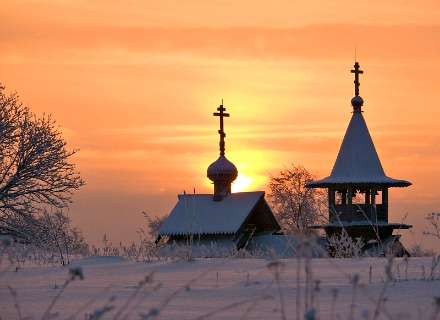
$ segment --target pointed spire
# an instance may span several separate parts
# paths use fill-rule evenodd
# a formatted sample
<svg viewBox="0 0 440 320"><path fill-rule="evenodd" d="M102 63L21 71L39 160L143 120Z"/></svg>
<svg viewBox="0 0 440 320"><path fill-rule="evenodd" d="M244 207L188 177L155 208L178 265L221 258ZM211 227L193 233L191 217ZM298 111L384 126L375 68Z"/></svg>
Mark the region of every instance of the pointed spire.
<svg viewBox="0 0 440 320"><path fill-rule="evenodd" d="M336 188L339 186L345 187L348 185L375 185L391 187L406 187L412 184L409 181L390 178L386 175L375 147L361 109L363 101L359 94L359 75L363 73L358 62L355 62L354 69L350 71L355 74L355 96L351 101L354 111L344 137L335 163L330 176L323 179L310 182L305 186L313 188L329 187Z"/></svg>
<svg viewBox="0 0 440 320"><path fill-rule="evenodd" d="M361 96L360 98L359 91L360 83L359 79L359 75L363 73L358 62L355 62L354 67L355 68L351 70L351 73L354 73L355 77L354 83L355 85L355 96L352 98L351 103L355 112L362 112L363 100Z"/></svg>

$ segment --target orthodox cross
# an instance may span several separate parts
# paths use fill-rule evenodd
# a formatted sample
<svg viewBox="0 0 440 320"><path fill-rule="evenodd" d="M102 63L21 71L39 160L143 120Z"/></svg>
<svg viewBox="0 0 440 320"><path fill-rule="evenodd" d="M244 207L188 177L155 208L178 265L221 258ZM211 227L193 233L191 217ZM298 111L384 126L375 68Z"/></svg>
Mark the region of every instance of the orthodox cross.
<svg viewBox="0 0 440 320"><path fill-rule="evenodd" d="M225 155L225 139L226 135L224 131L224 117L230 117L229 113L225 113L226 109L223 105L223 98L222 101L221 105L216 109L220 112L216 112L212 114L215 116L218 116L220 119L220 130L218 130L218 132L220 136L220 144L219 142L220 150L220 155L223 156Z"/></svg>
<svg viewBox="0 0 440 320"><path fill-rule="evenodd" d="M359 85L360 87L359 76L361 74L363 74L363 72L364 71L360 70L360 66L358 62L355 62L354 67L354 69L350 70L352 71L350 72L355 74L355 78L354 82L355 86L355 96L359 96Z"/></svg>

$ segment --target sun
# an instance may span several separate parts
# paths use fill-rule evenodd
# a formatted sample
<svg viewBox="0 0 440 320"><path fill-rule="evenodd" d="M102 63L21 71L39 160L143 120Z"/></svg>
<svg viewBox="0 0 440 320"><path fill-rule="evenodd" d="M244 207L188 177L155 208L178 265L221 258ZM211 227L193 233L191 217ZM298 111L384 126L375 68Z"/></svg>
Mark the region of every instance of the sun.
<svg viewBox="0 0 440 320"><path fill-rule="evenodd" d="M249 177L243 174L238 174L237 179L233 182L231 188L233 193L234 192L240 192L244 191L252 184L253 180Z"/></svg>

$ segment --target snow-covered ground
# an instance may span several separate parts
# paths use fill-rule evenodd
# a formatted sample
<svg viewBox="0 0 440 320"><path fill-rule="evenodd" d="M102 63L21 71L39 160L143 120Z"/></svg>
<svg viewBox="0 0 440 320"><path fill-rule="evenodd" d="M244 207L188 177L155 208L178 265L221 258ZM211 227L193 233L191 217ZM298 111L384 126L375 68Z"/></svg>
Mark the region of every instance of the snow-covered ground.
<svg viewBox="0 0 440 320"><path fill-rule="evenodd" d="M305 308L316 310L318 319L373 319L378 308L378 319L432 319L436 309L435 297L440 297L440 280L422 280L431 277L432 258L394 259L391 273L386 271L387 259L368 258L360 259L311 259L306 269L306 260L288 259L272 262L261 259L199 259L192 261L145 263L130 262L118 257L90 257L78 261L67 267L24 267L17 272L13 270L0 273L0 301L1 319L19 319L9 287L15 289L22 318L29 317L40 319L56 296L61 292L65 280L69 278L69 268L80 266L84 276L83 280L76 279L69 283L55 303L51 312L57 314L56 319L84 319L86 314L111 309L102 319L152 319L153 314L158 315L158 319L278 319L304 319ZM440 279L440 270L436 269L433 277ZM440 300L436 307L440 309ZM389 281L391 275L395 280ZM298 285L298 270L300 277Z"/></svg>

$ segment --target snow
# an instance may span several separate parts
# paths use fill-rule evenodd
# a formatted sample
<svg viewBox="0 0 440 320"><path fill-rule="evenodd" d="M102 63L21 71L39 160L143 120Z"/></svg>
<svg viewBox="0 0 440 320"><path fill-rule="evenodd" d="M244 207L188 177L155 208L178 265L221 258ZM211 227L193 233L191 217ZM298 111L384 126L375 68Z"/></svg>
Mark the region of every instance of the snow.
<svg viewBox="0 0 440 320"><path fill-rule="evenodd" d="M80 261L75 261L71 264L74 265L82 266L89 265L93 265L104 264L127 261L124 257L118 256L92 256L81 259Z"/></svg>
<svg viewBox="0 0 440 320"><path fill-rule="evenodd" d="M233 180L237 177L238 171L235 165L226 158L226 157L222 155L208 167L207 172L207 176L211 178L210 179L214 181L217 178L224 179L228 177L229 177Z"/></svg>
<svg viewBox="0 0 440 320"><path fill-rule="evenodd" d="M247 192L233 193L228 195L220 201L213 201L213 194L178 195L178 202L160 229L158 234L163 235L200 234L231 234L236 233L257 203L264 195L263 191Z"/></svg>
<svg viewBox="0 0 440 320"><path fill-rule="evenodd" d="M122 260L116 257L93 257L74 263L83 268L84 280L74 280L65 290L52 310L60 316L54 319L65 319L77 312L76 319L80 319L105 305L117 307L103 319L113 319L118 309L129 300L129 304L120 319L140 319L138 314L159 313L159 319L205 319L196 317L212 313L207 319L239 319L247 313L246 319L272 319L281 318L282 308L288 319L296 318L297 297L299 296L300 314L305 312L305 290L306 278L304 274L305 259L301 261L301 274L299 291L297 284L298 259L288 259L273 263L260 259L198 259L192 262L182 261L176 262L138 263ZM353 298L354 319L372 319L380 294L384 289L386 301L378 319L430 319L434 309L433 305L434 297L440 297L440 281L421 280L430 273L431 258L394 259L392 274L397 281L385 284L387 260L375 258L361 259L309 259L312 279L310 290L320 281L318 290L314 290L314 304L320 319L331 319L332 299L336 296L334 319L348 319ZM14 303L7 286L15 288L23 317L29 316L38 320L60 289L68 275L68 267L26 267L15 272L11 271L0 273L0 307L2 319L17 319ZM152 280L132 298L139 282L153 272ZM274 280L275 270L279 270L280 290ZM359 275L359 286L352 285L355 274ZM436 270L435 277L440 278L440 271ZM371 269L371 284L369 277Z"/></svg>
<svg viewBox="0 0 440 320"><path fill-rule="evenodd" d="M293 235L277 234L264 234L262 235L258 235L251 238L247 247L248 250L255 253L256 255L265 256L272 256L281 257L285 258L294 257L299 250L302 243L300 238ZM310 254L314 257L323 257L325 251L324 246L325 244L321 243L320 238L317 238L312 244Z"/></svg>
<svg viewBox="0 0 440 320"><path fill-rule="evenodd" d="M361 112L354 112L346 132L335 163L330 176L321 180L313 181L307 185L311 187L324 187L333 184L344 184L348 183L365 184L376 184L403 187L411 185L409 181L394 179L386 176L364 118Z"/></svg>

